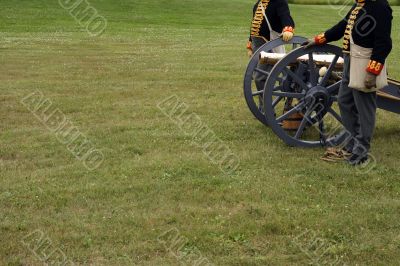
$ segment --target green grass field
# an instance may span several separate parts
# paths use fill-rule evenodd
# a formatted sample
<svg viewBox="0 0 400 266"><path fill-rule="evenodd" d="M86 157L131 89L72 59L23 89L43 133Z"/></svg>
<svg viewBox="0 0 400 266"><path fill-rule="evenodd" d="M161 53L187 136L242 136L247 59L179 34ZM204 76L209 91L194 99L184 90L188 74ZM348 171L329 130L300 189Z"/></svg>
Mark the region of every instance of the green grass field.
<svg viewBox="0 0 400 266"><path fill-rule="evenodd" d="M350 0L289 0L287 1L291 4L306 4L311 5L309 4L318 5L329 5L329 4L333 6L336 5L350 5L354 2ZM388 0L388 2L392 5L400 6L400 0Z"/></svg>
<svg viewBox="0 0 400 266"><path fill-rule="evenodd" d="M245 50L253 1L225 0L211 1L179 0L142 1L134 0L89 0L90 4L108 21L106 31L100 37L92 37L57 1L41 0L0 0L0 265L42 265L46 258L53 259L52 251L56 249L77 265L192 265L196 256L216 265L296 265L332 263L352 265L398 265L400 260L400 185L399 156L400 116L380 111L372 151L378 163L370 172L361 174L345 164L329 164L318 160L324 149L304 149L287 147L266 127L256 121L248 110L242 94L242 80L248 59ZM174 94L188 106L188 112L196 114L240 159L240 166L232 174L225 174L203 154L179 128L157 108L157 104ZM92 172L20 101L34 91L39 91L75 125L105 157L103 163ZM310 37L326 29L340 19L339 11L327 6L292 5L291 9L297 24L297 34ZM400 79L400 8L394 7L393 35L394 49L389 60L390 77ZM52 241L48 246L36 245L30 237L35 231ZM173 245L172 235L180 237L177 245Z"/></svg>

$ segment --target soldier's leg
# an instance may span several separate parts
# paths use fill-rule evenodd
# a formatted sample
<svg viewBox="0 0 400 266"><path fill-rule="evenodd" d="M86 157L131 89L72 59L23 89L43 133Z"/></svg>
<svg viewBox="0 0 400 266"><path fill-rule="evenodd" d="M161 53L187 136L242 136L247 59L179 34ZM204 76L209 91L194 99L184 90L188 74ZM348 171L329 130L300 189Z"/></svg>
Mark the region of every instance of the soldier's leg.
<svg viewBox="0 0 400 266"><path fill-rule="evenodd" d="M263 74L259 72L255 71L254 74L254 78L256 86L259 91L264 89L264 85L267 77ZM263 45L266 43L262 38L256 37L252 37L252 48L254 53ZM260 64L260 62L257 66L257 68L261 69L261 70L269 72L266 64Z"/></svg>
<svg viewBox="0 0 400 266"><path fill-rule="evenodd" d="M354 90L347 85L349 85L350 63L350 57L346 54L344 57L344 65L342 81L338 96L338 102L340 110L342 121L344 126L346 130L346 138L345 149L350 152L353 150L354 142L355 137L358 135L360 125L359 124L359 116L354 100L353 92Z"/></svg>
<svg viewBox="0 0 400 266"><path fill-rule="evenodd" d="M264 88L265 83L268 77L268 76L265 75L261 73L257 72L255 72L254 77L256 85L258 91L263 90ZM272 67L271 65L265 64L259 64L258 63L257 68L269 73L271 71Z"/></svg>
<svg viewBox="0 0 400 266"><path fill-rule="evenodd" d="M254 80L258 91L262 91L264 88L265 83L267 78L267 76L261 73L255 71L254 74ZM252 37L252 46L253 52L257 51L260 47L266 43L262 38L254 37ZM263 64L259 64L258 63L257 68L262 70L269 73L272 68L271 65ZM261 94L259 97L259 107L261 111L262 109L263 103L263 99Z"/></svg>
<svg viewBox="0 0 400 266"><path fill-rule="evenodd" d="M353 150L353 153L359 155L364 155L368 154L373 133L375 127L377 102L376 101L376 92L367 93L360 91L354 90L354 98L355 102L359 115L360 126L360 130L356 137L356 144Z"/></svg>

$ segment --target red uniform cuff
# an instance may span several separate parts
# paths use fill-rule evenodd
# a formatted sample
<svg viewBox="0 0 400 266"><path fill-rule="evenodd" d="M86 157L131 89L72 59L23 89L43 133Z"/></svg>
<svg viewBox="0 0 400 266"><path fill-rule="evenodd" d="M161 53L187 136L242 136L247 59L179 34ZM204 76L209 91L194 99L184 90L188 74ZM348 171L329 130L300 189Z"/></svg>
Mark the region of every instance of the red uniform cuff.
<svg viewBox="0 0 400 266"><path fill-rule="evenodd" d="M326 43L327 41L325 37L325 35L326 34L322 33L320 34L314 37L316 38L314 39L316 44L318 45L322 45Z"/></svg>
<svg viewBox="0 0 400 266"><path fill-rule="evenodd" d="M290 26L286 26L286 28L285 26L282 32L290 32L294 33L294 28Z"/></svg>
<svg viewBox="0 0 400 266"><path fill-rule="evenodd" d="M378 75L380 74L384 67L384 65L383 64L378 62L374 60L370 60L367 67L366 71L373 74Z"/></svg>
<svg viewBox="0 0 400 266"><path fill-rule="evenodd" d="M247 43L247 47L246 48L250 50L252 50L252 44L249 40Z"/></svg>

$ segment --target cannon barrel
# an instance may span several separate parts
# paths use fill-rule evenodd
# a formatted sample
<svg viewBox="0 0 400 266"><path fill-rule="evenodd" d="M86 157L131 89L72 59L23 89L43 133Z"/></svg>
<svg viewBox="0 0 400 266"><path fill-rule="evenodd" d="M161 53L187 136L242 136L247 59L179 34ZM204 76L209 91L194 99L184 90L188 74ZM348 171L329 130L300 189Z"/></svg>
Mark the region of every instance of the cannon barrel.
<svg viewBox="0 0 400 266"><path fill-rule="evenodd" d="M286 54L278 53L261 52L259 58L260 56L260 63L263 64L269 64L274 65L287 55ZM313 59L316 65L320 67L329 67L334 59L336 55L328 54L318 54L313 56ZM297 58L296 62L293 62L288 65L292 66L297 63L302 62L308 62L309 60L309 55L307 54ZM339 58L336 63L335 65L335 69L343 69L343 66L344 62L343 58Z"/></svg>

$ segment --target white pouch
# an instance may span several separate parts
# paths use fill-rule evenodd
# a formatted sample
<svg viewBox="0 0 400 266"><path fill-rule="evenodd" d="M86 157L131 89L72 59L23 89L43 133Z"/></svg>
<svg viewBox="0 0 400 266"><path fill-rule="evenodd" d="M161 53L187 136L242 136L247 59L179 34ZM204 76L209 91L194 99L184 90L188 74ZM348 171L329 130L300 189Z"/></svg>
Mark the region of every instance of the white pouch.
<svg viewBox="0 0 400 266"><path fill-rule="evenodd" d="M280 38L281 33L279 33L270 29L270 39L271 41L276 39ZM285 48L282 44L281 46L279 46L273 49L273 52L276 53L285 53Z"/></svg>
<svg viewBox="0 0 400 266"><path fill-rule="evenodd" d="M261 6L263 14L268 26L270 33L270 41L272 41L276 39L280 38L281 34L273 30L268 19L266 15L265 10L261 2ZM285 47L282 45L272 49L273 52L276 53L286 53L285 51Z"/></svg>
<svg viewBox="0 0 400 266"><path fill-rule="evenodd" d="M378 90L388 85L387 76L387 72L385 64L384 67L379 76L377 76L376 83L377 87L370 89L366 89L364 82L367 74L366 69L370 60L372 53L372 48L365 48L355 44L351 38L350 45L350 76L349 87L355 89L365 92L373 92Z"/></svg>

